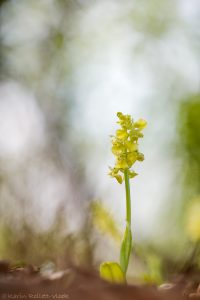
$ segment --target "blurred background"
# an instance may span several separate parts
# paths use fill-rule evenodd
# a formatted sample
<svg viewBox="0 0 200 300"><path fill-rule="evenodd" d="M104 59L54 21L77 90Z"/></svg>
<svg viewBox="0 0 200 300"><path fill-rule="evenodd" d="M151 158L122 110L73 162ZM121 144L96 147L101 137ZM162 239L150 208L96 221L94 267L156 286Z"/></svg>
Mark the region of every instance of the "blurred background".
<svg viewBox="0 0 200 300"><path fill-rule="evenodd" d="M139 175L131 182L133 231L134 243L132 259L129 269L130 280L144 280L152 282L160 282L172 273L194 265L200 266L198 247L200 238L200 62L200 2L196 0L126 0L122 1L110 0L39 0L0 0L0 215L0 259L8 259L18 264L29 263L45 267L50 264L57 268L65 268L69 263L97 269L101 261L118 259L120 242L125 225L125 195L124 188L107 175L108 169L115 162L110 150L110 135L116 131L116 111L132 115L134 119L143 118L149 123L139 149L145 154L145 162L136 165L135 170Z"/></svg>

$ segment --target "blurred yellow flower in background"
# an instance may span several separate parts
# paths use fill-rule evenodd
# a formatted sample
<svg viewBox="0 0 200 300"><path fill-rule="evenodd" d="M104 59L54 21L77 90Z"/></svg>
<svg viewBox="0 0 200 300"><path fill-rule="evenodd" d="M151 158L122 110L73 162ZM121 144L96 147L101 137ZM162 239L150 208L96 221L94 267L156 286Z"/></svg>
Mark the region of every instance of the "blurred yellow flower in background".
<svg viewBox="0 0 200 300"><path fill-rule="evenodd" d="M200 196L199 196L193 200L190 205L187 212L186 219L186 231L189 237L193 242L198 242L196 241L200 240Z"/></svg>

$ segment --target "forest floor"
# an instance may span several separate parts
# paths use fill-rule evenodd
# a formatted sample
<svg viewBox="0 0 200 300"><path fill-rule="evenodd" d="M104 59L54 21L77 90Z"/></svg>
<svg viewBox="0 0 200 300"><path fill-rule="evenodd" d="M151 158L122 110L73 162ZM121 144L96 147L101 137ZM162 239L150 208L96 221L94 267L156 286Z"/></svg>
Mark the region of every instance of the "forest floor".
<svg viewBox="0 0 200 300"><path fill-rule="evenodd" d="M200 299L200 274L188 277L184 276L180 276L173 282L164 284L160 287L152 286L119 285L111 284L100 279L98 275L93 271L80 269L72 266L65 270L64 271L54 272L50 274L42 275L39 269L30 265L23 267L11 267L9 263L5 261L0 261L0 299L54 299L89 300L157 300L172 300L195 299Z"/></svg>

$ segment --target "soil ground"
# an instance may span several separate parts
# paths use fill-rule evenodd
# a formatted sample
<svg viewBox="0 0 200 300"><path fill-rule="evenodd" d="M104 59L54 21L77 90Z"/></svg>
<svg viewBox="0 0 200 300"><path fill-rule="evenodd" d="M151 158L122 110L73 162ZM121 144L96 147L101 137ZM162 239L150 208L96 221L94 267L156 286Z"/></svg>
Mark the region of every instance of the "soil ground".
<svg viewBox="0 0 200 300"><path fill-rule="evenodd" d="M200 274L194 278L190 279L184 276L179 278L178 282L165 284L159 287L153 286L116 285L101 280L96 272L75 268L77 267L70 267L66 270L50 274L45 276L41 274L39 269L32 266L28 266L21 268L14 268L10 267L9 263L5 261L0 261L0 299L58 299L81 300L131 300L172 300L195 299L200 299L200 288L199 284Z"/></svg>

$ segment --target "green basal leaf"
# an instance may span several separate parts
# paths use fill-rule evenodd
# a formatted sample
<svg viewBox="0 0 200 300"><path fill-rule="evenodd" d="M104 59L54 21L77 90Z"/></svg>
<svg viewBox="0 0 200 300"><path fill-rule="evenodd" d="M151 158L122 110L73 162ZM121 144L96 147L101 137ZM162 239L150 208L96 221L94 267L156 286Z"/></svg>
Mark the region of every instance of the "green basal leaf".
<svg viewBox="0 0 200 300"><path fill-rule="evenodd" d="M121 268L124 274L126 274L128 266L130 254L132 249L132 235L130 227L127 224L126 228L123 241L122 242L120 254L120 262Z"/></svg>
<svg viewBox="0 0 200 300"><path fill-rule="evenodd" d="M124 283L125 281L125 277L123 272L119 264L115 262L105 262L100 265L100 277L103 279L113 283Z"/></svg>

